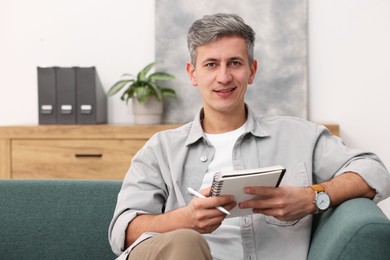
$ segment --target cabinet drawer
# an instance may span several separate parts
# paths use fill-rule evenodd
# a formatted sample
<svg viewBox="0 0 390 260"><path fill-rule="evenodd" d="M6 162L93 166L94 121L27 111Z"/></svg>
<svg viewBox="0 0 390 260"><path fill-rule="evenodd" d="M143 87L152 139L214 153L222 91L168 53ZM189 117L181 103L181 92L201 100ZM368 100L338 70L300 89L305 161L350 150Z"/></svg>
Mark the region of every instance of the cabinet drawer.
<svg viewBox="0 0 390 260"><path fill-rule="evenodd" d="M52 179L111 179L122 180L130 165L131 160L134 155L144 144L146 140L71 140L12 140L12 155L11 172L12 178L24 178L29 179L33 178Z"/></svg>

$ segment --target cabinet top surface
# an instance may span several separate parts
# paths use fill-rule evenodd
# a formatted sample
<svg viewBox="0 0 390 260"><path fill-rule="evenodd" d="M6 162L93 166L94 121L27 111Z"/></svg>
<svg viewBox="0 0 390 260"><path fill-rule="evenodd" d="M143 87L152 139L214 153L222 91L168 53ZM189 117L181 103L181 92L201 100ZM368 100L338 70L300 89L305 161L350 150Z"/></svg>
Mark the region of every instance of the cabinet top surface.
<svg viewBox="0 0 390 260"><path fill-rule="evenodd" d="M99 125L56 125L14 126L4 126L0 127L0 139L80 139L97 139L95 138L104 139L148 139L155 133L161 131L175 128L181 126L178 124L144 125L124 125L103 124ZM335 135L339 135L339 125L335 124L326 124L325 126Z"/></svg>
<svg viewBox="0 0 390 260"><path fill-rule="evenodd" d="M93 139L97 138L102 139L124 139L128 138L135 139L141 139L150 138L155 133L159 131L175 128L179 126L174 124L154 125L115 125L103 124L101 125L53 125L23 126L8 126L0 127L0 138L7 139L32 139L51 138L72 139L76 138L89 139Z"/></svg>

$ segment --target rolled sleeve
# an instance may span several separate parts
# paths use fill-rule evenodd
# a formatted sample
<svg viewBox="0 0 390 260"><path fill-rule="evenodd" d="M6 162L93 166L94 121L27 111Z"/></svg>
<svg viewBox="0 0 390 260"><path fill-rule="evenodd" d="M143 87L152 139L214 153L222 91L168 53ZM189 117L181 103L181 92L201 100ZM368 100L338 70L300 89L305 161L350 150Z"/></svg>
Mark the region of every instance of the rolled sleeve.
<svg viewBox="0 0 390 260"><path fill-rule="evenodd" d="M109 241L111 245L111 247L113 251L116 255L120 255L125 249L125 241L126 231L129 223L137 216L137 212L126 211L121 214L117 214L117 215L113 220L110 225L109 232Z"/></svg>
<svg viewBox="0 0 390 260"><path fill-rule="evenodd" d="M375 154L366 154L358 156L336 175L339 175L345 172L353 172L361 176L370 187L376 191L376 195L372 200L377 203L385 199L390 196L390 175L386 168L383 164Z"/></svg>
<svg viewBox="0 0 390 260"><path fill-rule="evenodd" d="M346 147L340 138L333 136L322 126L318 126L317 129L318 136L315 147L314 160L314 172L317 182L326 181L334 177L342 174L346 172L353 172L361 176L372 189L376 190L376 195L372 200L377 203L390 196L390 175L383 163L374 153L366 152Z"/></svg>

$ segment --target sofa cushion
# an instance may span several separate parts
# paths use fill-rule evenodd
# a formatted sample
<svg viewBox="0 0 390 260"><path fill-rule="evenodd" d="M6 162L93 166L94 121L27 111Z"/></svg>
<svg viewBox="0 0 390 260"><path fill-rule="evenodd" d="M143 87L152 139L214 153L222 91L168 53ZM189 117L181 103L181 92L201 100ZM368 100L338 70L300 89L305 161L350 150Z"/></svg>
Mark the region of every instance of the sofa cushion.
<svg viewBox="0 0 390 260"><path fill-rule="evenodd" d="M108 242L107 230L116 204L116 197L122 183L118 181L93 181L71 180L0 180L0 259L112 259L116 257L112 252Z"/></svg>

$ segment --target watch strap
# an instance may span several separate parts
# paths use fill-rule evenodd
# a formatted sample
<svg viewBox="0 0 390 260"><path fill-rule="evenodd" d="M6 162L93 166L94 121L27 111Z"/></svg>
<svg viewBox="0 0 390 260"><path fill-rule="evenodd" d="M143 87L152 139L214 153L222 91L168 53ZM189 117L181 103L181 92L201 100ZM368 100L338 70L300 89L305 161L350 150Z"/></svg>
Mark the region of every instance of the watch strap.
<svg viewBox="0 0 390 260"><path fill-rule="evenodd" d="M325 192L325 190L321 185L317 184L313 185L308 186L318 193L323 192Z"/></svg>

